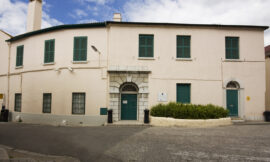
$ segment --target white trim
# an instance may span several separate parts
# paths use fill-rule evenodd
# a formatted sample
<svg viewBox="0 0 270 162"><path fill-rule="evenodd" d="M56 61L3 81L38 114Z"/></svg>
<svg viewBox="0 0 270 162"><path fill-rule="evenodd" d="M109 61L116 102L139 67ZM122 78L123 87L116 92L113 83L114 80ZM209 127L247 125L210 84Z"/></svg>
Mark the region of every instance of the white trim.
<svg viewBox="0 0 270 162"><path fill-rule="evenodd" d="M55 62L51 62L47 63L43 63L43 66L51 65L55 65Z"/></svg>
<svg viewBox="0 0 270 162"><path fill-rule="evenodd" d="M191 58L175 58L176 61L193 61L193 59Z"/></svg>
<svg viewBox="0 0 270 162"><path fill-rule="evenodd" d="M19 66L16 66L15 69L19 69L23 68L23 65Z"/></svg>
<svg viewBox="0 0 270 162"><path fill-rule="evenodd" d="M240 59L227 59L223 60L223 62L244 62L246 60Z"/></svg>
<svg viewBox="0 0 270 162"><path fill-rule="evenodd" d="M86 64L90 61L70 61L74 64Z"/></svg>
<svg viewBox="0 0 270 162"><path fill-rule="evenodd" d="M138 57L138 60L155 60L155 58L153 57Z"/></svg>

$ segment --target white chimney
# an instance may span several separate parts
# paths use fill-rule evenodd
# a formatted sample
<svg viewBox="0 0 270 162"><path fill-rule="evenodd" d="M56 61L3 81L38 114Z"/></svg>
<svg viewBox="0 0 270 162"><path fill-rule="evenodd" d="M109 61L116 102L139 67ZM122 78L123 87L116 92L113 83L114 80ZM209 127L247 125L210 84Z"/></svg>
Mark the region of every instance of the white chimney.
<svg viewBox="0 0 270 162"><path fill-rule="evenodd" d="M29 0L28 10L27 21L27 32L31 32L32 31L41 29L42 13L42 0Z"/></svg>
<svg viewBox="0 0 270 162"><path fill-rule="evenodd" d="M113 20L114 21L121 22L122 20L121 14L119 13L114 13Z"/></svg>

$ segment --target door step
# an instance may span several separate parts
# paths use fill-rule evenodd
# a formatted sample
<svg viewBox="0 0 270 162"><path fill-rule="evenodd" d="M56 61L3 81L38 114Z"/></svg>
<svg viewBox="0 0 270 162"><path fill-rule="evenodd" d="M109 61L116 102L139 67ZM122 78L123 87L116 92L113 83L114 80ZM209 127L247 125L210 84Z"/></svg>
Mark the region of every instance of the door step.
<svg viewBox="0 0 270 162"><path fill-rule="evenodd" d="M106 123L105 126L150 126L150 124L146 124L142 122L138 121L133 121L125 120L121 120L123 121L119 121L111 123Z"/></svg>
<svg viewBox="0 0 270 162"><path fill-rule="evenodd" d="M241 123L245 122L245 120L239 117L231 117L232 122L235 123Z"/></svg>

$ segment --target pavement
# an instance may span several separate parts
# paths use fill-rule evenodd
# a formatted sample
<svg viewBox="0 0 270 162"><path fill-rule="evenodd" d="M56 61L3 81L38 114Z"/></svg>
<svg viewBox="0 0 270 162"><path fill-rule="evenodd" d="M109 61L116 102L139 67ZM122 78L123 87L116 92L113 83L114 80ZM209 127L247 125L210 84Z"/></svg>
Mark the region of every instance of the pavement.
<svg viewBox="0 0 270 162"><path fill-rule="evenodd" d="M83 162L93 161L97 162L116 161L125 161L129 162L142 161L152 162L175 161L255 161L270 161L270 123L244 123L221 127L209 128L191 128L169 127L130 126L116 126L88 127L63 127L17 123L0 123L0 148L9 147L13 150L22 150L33 153L28 155L22 154L27 157L37 160L31 155L36 154L45 157L36 161L53 161L62 160L56 159L46 160L46 157L52 157L67 158L67 160L79 160ZM11 151L7 151L9 157ZM16 158L17 154L15 156L10 159Z"/></svg>

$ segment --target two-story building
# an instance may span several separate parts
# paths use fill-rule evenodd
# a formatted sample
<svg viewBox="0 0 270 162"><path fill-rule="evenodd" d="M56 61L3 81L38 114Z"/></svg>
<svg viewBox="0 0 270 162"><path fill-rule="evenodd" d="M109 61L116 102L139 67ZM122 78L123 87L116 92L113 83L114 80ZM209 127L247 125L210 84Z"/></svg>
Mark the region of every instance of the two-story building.
<svg viewBox="0 0 270 162"><path fill-rule="evenodd" d="M221 106L230 110L230 115L249 120L262 120L265 107L265 91L266 87L265 78L264 32L269 27L265 26L231 25L199 24L154 23L146 22L122 22L120 14L114 14L114 21L108 21L96 23L65 25L56 26L40 30L41 16L41 0L31 0L29 6L28 25L28 32L11 38L5 38L7 50L1 50L1 64L0 85L8 85L0 87L0 92L5 94L7 108L12 111L13 117L20 116L22 121L29 122L59 124L64 121L70 124L99 125L106 123L106 109L113 109L113 121L126 120L137 120L142 122L144 115L143 111L159 103L177 102L197 104L213 104ZM5 44L2 40L1 44Z"/></svg>

